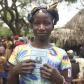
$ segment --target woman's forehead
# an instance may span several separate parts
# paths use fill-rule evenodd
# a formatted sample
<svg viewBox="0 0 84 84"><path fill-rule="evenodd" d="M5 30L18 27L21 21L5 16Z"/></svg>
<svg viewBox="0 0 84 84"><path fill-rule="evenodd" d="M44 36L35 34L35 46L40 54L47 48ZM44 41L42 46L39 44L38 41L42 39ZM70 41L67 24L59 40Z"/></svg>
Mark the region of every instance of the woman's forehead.
<svg viewBox="0 0 84 84"><path fill-rule="evenodd" d="M47 18L51 18L51 15L45 10L39 10L34 16L34 18L41 18L42 17Z"/></svg>

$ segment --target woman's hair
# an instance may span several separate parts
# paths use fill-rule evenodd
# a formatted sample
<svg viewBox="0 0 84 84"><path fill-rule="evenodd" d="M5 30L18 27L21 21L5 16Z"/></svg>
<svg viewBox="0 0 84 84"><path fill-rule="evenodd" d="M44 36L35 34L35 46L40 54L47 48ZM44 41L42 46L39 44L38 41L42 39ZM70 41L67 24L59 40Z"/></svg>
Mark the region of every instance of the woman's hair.
<svg viewBox="0 0 84 84"><path fill-rule="evenodd" d="M28 14L28 20L31 24L33 22L33 18L36 13L40 10L46 10L46 12L50 14L53 20L53 24L55 25L59 19L58 11L53 9L50 10L45 7L36 7L30 12L32 13Z"/></svg>

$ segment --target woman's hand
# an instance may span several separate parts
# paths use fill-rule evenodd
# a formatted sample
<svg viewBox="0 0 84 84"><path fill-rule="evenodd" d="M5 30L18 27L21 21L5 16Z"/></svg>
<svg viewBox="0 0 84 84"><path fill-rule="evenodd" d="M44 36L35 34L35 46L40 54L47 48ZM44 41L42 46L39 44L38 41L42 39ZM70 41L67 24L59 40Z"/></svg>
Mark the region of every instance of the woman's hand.
<svg viewBox="0 0 84 84"><path fill-rule="evenodd" d="M35 61L31 60L26 60L16 65L12 68L12 72L15 74L21 74L32 73L33 69L34 71L35 65Z"/></svg>
<svg viewBox="0 0 84 84"><path fill-rule="evenodd" d="M41 76L46 79L50 80L53 84L63 84L63 78L58 70L53 68L49 65L48 64L44 64L42 68L41 66Z"/></svg>

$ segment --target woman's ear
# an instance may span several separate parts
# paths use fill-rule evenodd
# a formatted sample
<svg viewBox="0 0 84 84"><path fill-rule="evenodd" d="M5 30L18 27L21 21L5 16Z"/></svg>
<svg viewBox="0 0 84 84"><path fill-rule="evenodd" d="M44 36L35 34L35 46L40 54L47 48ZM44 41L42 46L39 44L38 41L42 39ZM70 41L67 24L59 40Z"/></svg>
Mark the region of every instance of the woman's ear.
<svg viewBox="0 0 84 84"><path fill-rule="evenodd" d="M54 25L53 23L52 30L53 32L54 29Z"/></svg>

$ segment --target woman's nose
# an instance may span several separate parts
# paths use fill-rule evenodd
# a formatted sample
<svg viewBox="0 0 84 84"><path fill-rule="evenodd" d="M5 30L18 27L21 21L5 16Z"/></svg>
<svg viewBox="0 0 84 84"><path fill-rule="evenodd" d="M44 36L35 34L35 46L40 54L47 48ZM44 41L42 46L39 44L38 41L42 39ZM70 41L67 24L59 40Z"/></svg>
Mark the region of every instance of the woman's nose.
<svg viewBox="0 0 84 84"><path fill-rule="evenodd" d="M39 28L41 30L45 30L45 27L42 23Z"/></svg>

